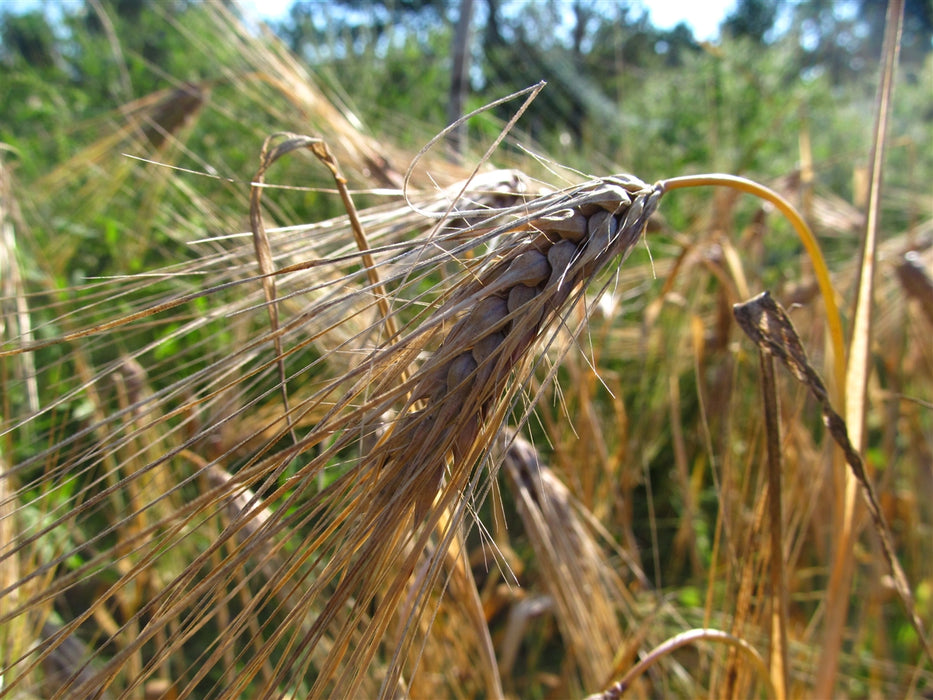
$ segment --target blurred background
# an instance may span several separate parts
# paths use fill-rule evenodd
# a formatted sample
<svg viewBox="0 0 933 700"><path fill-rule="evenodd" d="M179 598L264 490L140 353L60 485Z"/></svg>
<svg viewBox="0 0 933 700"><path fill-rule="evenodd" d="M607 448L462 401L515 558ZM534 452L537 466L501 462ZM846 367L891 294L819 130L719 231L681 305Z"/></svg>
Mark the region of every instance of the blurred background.
<svg viewBox="0 0 933 700"><path fill-rule="evenodd" d="M215 254L217 285L254 273L249 230L249 187L265 137L283 131L321 135L335 152L362 209L394 198L417 150L456 118L544 79L548 84L488 161L558 186L585 176L630 172L647 182L689 173L726 172L765 182L798 206L819 237L849 330L867 202L868 165L879 79L885 4L876 0L742 0L722 4L577 0L340 0L283 4L147 0L90 0L55 3L0 1L0 193L4 342L50 339L191 291ZM472 541L476 577L494 639L508 657L507 689L520 697L558 697L569 689L591 691L649 646L690 626L716 626L761 641L769 625L762 592L762 444L756 361L732 324L731 307L741 292L767 289L789 307L814 362L831 384L824 314L804 248L770 206L726 191L667 194L646 240L619 271L612 292L591 312L592 348L564 357L556 384L544 387L528 430L606 548L600 562L619 576L624 653L611 643L589 673L581 651L597 645L585 636L572 644L548 615L511 613L551 594L529 535L519 526L495 534L522 586L509 589L486 568L482 543ZM933 2L907 0L885 167L865 454L925 621L933 624L933 285ZM223 314L240 302L236 291L221 290L152 321L88 341L3 359L3 458L22 469L19 518L31 526L71 506L73 495L41 486L74 457L56 445L132 404L124 395L91 392L126 355L145 369L144 393L178 388L189 371L224 368L224 357L268 330L263 313L237 327ZM791 381L783 384L793 683L803 696L814 688L827 644L824 625L838 519L832 448L814 401ZM843 594L847 626L832 642L841 655L834 689L855 697L894 697L933 687L916 636L894 599L875 540L864 530L855 547L853 583ZM280 162L268 179L283 187L266 197L268 227L322 222L345 213L328 173L309 157ZM469 118L459 132L434 149L424 168L442 185L467 176L521 104L513 100ZM686 677L709 678L709 696L754 694L753 673L734 682L725 651L710 665L703 654L680 656L642 694L699 695ZM203 459L230 456L232 473L251 456L237 452L242 435L259 434L279 405L266 386L248 386L239 400L251 408L210 435ZM171 426L157 444L167 456L200 425L176 408L188 400L181 390L153 401ZM61 550L74 552L61 571L84 572L78 544L123 513L115 503L113 513L95 513ZM147 459L142 446L120 462L128 474ZM125 277L176 266L192 276ZM122 612L129 619L141 602L126 594ZM93 438L108 446L121 427Z"/></svg>

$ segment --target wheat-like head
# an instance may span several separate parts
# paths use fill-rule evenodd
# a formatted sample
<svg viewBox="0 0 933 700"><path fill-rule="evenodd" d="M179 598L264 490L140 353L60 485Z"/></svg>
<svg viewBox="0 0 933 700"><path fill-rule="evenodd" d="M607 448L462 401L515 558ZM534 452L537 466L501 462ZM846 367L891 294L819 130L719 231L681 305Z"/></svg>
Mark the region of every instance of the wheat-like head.
<svg viewBox="0 0 933 700"><path fill-rule="evenodd" d="M633 249L662 191L629 176L612 177L531 198L514 174L506 175L507 188L488 180L459 200L449 192L422 210L452 211L418 241L400 244L397 223L373 227L373 251L401 323L397 336L382 338L371 284L346 291L362 275L352 250L335 247L328 261L345 274L321 277L309 286L296 266L280 279L281 305L308 298L309 305L280 326L286 357L342 328L356 315L373 319L356 332L340 334L327 352L352 358L333 374L320 373L320 360L291 371L292 425L298 426L298 443L289 445L283 416L211 458L208 439L251 408L238 389L257 372L270 373L274 359L251 369L269 337L248 343L241 357L217 361L191 379L205 384L187 407L218 404L211 422L179 445L158 432L169 420L154 409L166 398L130 395L117 419L127 424L124 434L106 433L115 418L102 416L96 427L101 439L88 453L66 457L55 472L64 483L70 471L95 460L116 465L84 495L0 555L25 560L36 555L48 536L76 519L100 517L118 492L134 494L123 521L106 525L98 540L61 550L4 589L9 601L0 621L47 618L52 602L74 594L102 568L114 568L108 585L82 602L71 621L46 627L36 649L6 662L7 688L14 688L73 644L77 628L97 623L108 641L57 675L59 685L42 690L51 697L131 696L153 678L169 679L181 695L276 697L284 691L318 697L391 694L416 675L420 647L439 604L440 580L457 581L457 550L483 474L475 468L486 457L533 367L536 345L549 339L565 313L601 270ZM154 561L189 551L189 561L179 561L170 580L152 581ZM148 461L133 471L124 453L149 434ZM436 299L429 278L450 272L455 282ZM27 479L28 463L8 471L9 482ZM146 594L132 602L131 592L145 583ZM200 658L184 656L195 638ZM62 452L59 446L42 457L51 463ZM251 456L234 470L233 464L244 449ZM81 564L65 565L80 552ZM211 628L223 633L204 640ZM233 366L244 375L229 378Z"/></svg>
<svg viewBox="0 0 933 700"><path fill-rule="evenodd" d="M471 465L479 455L475 446L489 443L477 439L489 418L494 418L492 432L497 430L503 416L496 416L496 407L513 387L520 386L532 346L560 315L570 299L610 261L625 256L637 241L660 196L660 192L632 178L608 178L574 190L544 197L531 208L542 207L535 219L521 223L526 239L500 256L495 256L461 285L436 312L437 318L454 320L441 345L419 369L413 379L412 401L423 400L422 406L406 412L383 439L377 452L381 470L392 464L392 476L384 477L382 490L397 493L411 488L420 513L433 501L448 455L454 465ZM408 458L413 446L418 446L418 453Z"/></svg>

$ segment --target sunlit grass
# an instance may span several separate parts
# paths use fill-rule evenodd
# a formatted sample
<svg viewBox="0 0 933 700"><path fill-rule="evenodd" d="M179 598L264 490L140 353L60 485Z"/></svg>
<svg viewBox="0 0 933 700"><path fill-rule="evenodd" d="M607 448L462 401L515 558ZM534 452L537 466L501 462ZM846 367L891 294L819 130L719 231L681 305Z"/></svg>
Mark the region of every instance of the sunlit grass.
<svg viewBox="0 0 933 700"><path fill-rule="evenodd" d="M765 440L755 348L736 329L731 306L765 289L786 305L814 364L838 394L843 341L859 269L854 243L826 238L862 214L820 179L840 162L817 153L810 182L782 170L769 173L773 187L802 210L817 234L800 248L789 225L763 201L707 190L670 192L627 262L604 271L541 338L462 464L447 462L447 487L408 483L400 470L397 491L426 493L411 513L366 484L385 478L365 457L404 442L404 417L419 411L404 377L426 365L455 318L433 319L432 314L527 237L500 218L456 217L444 231L404 203L400 189L411 154L361 133L280 48L243 30L221 9L203 8L238 60L155 149L134 130L177 97L172 91L141 100L102 124L99 139L37 184L4 190L4 213L18 201L35 232L10 217L23 256L4 251L4 316L0 643L4 697L53 697L72 681L131 697L162 682L189 697L406 693L414 697L581 697L631 677L635 697L768 694L769 682L756 661L769 656L770 560ZM867 385L865 457L923 621L933 623L930 448L933 359L922 298L907 293L897 272L930 226L924 219L879 246L872 378ZM824 655L827 596L837 538L833 447L814 400L790 378L779 373L789 695L812 693ZM898 696L933 685L929 662L895 597L872 529L859 525L833 688L842 694ZM296 153L270 168L263 193L280 333L270 331L267 300L249 231L250 187L265 136L285 130L321 134L347 174L388 313L325 167ZM542 182L558 188L584 178L515 148L512 134L490 163L521 164L534 179L493 172L472 195L477 208L531 202ZM417 209L445 213L468 172L428 153L410 194ZM683 166L658 146L650 164L672 191ZM69 218L46 215L52 204L41 185L53 186ZM284 417L277 337L295 438ZM197 174L123 158L124 152L196 170ZM897 200L929 201L921 178ZM78 661L54 670L60 652L76 644ZM497 420L524 436L510 447Z"/></svg>

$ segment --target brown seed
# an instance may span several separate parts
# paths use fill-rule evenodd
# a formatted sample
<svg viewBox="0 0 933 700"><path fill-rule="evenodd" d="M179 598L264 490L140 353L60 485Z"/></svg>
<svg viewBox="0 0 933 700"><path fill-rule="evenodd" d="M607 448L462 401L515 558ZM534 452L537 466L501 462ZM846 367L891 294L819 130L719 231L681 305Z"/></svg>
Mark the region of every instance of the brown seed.
<svg viewBox="0 0 933 700"><path fill-rule="evenodd" d="M608 248L611 238L615 233L618 227L618 223L614 216L609 212L604 210L596 213L591 216L588 221L588 247L596 246L601 250Z"/></svg>
<svg viewBox="0 0 933 700"><path fill-rule="evenodd" d="M518 308L529 302L538 294L538 290L534 287L523 285L517 285L510 290L507 302L507 306L510 313L514 312Z"/></svg>
<svg viewBox="0 0 933 700"><path fill-rule="evenodd" d="M505 333L495 332L486 335L477 341L472 350L472 356L478 365L475 380L476 386L485 387L488 382L501 358L497 357L497 351L505 340Z"/></svg>
<svg viewBox="0 0 933 700"><path fill-rule="evenodd" d="M646 189L647 185L644 182L632 175L625 173L604 177L603 182L621 187L628 191L633 187L638 190Z"/></svg>
<svg viewBox="0 0 933 700"><path fill-rule="evenodd" d="M618 230L618 223L617 218L607 211L600 211L590 216L588 223L588 239L586 247L583 252L580 263L587 270L597 258L608 251Z"/></svg>
<svg viewBox="0 0 933 700"><path fill-rule="evenodd" d="M545 255L536 250L527 250L516 256L500 279L496 281L496 287L501 283L503 289L512 287L518 284L534 286L544 281L549 277L551 270Z"/></svg>
<svg viewBox="0 0 933 700"><path fill-rule="evenodd" d="M443 345L449 348L454 346L461 345L465 348L471 347L476 340L495 328L509 313L506 300L493 294L480 300L468 314L457 322L444 341Z"/></svg>
<svg viewBox="0 0 933 700"><path fill-rule="evenodd" d="M533 225L543 231L555 233L561 238L575 242L579 242L586 236L587 224L586 218L574 209L564 209L534 222Z"/></svg>
<svg viewBox="0 0 933 700"><path fill-rule="evenodd" d="M615 214L632 202L628 191L619 185L605 180L603 186L597 191L597 197L592 200L592 203L596 204L611 214Z"/></svg>
<svg viewBox="0 0 933 700"><path fill-rule="evenodd" d="M483 336L491 329L495 328L508 314L507 300L497 296L488 296L479 301L473 311L470 312L467 318L469 322L468 327L472 332L474 338Z"/></svg>
<svg viewBox="0 0 933 700"><path fill-rule="evenodd" d="M556 285L559 286L578 253L578 248L572 241L564 240L555 244L548 253L548 260L552 268L552 272L547 284L548 287Z"/></svg>
<svg viewBox="0 0 933 700"><path fill-rule="evenodd" d="M545 255L552 245L560 239L560 237L557 233L539 232L532 236L528 242L529 247Z"/></svg>
<svg viewBox="0 0 933 700"><path fill-rule="evenodd" d="M505 334L501 332L494 332L486 335L478 340L475 344L472 350L472 357L477 363L481 363L495 352L505 339Z"/></svg>
<svg viewBox="0 0 933 700"><path fill-rule="evenodd" d="M453 451L455 459L460 460L467 456L479 431L480 427L479 419L478 415L474 414L461 419L461 423L457 428L453 443Z"/></svg>
<svg viewBox="0 0 933 700"><path fill-rule="evenodd" d="M450 364L447 375L447 387L448 391L454 391L461 387L470 377L477 367L477 363L472 354L467 352L460 355L450 362Z"/></svg>
<svg viewBox="0 0 933 700"><path fill-rule="evenodd" d="M627 230L634 225L641 216L644 210L644 196L636 199L625 213L621 226L622 230Z"/></svg>

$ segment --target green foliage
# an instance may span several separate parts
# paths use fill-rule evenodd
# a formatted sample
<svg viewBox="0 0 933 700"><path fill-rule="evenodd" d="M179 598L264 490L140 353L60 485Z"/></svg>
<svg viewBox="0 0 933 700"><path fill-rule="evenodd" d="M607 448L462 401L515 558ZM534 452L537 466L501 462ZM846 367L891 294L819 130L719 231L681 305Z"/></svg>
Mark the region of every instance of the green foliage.
<svg viewBox="0 0 933 700"><path fill-rule="evenodd" d="M246 192L265 136L304 123L280 87L258 79L197 2L106 0L99 14L91 3L54 21L40 11L0 17L0 141L10 146L29 230L20 242L37 340L74 331L61 309L78 301L85 306L83 320L112 318L150 302L197 291L197 280L174 278L141 286L88 279L143 272L194 259L223 245L191 246L189 240L247 229ZM745 0L727 19L720 42L700 45L685 25L662 31L622 3L486 1L477 12L468 110L546 78L549 84L518 125L523 138L556 162L597 174L626 170L650 180L686 172L725 171L767 181L799 174L802 135L808 135L819 187L849 202L855 198L852 163L865 163L875 94L878 16L871 2L854 3L863 11L849 17L830 2L798 3L787 9L772 0ZM460 3L424 0L389 3L344 0L333 4L297 3L276 31L311 69L326 93L388 142L414 151L445 124L453 27ZM720 281L707 276L690 282L705 308L665 306L657 319L667 345L652 353L602 357L604 371L630 378L617 397L601 387L591 399L597 413L610 415L613 401L644 408L629 427L650 483L634 486L635 539L646 544L654 537L664 552L675 548L687 500L670 467L677 459L666 412L670 374L681 397L680 420L693 426L706 419L699 394L716 386L714 376L696 376L692 366L672 367L667 359L681 355L689 313L712 315L727 296ZM884 220L892 231L906 230L929 212L928 185L933 168L933 115L928 98L932 75L929 4L908 2L908 33L889 149ZM165 318L145 323L130 337L155 365L194 375L245 340L220 317L183 334L179 331L212 312L205 299L194 299ZM36 353L43 404L62 402L36 422L36 432L50 439L79 434L94 422L94 405L78 391L81 367L112 368L119 362L119 347L85 354L56 345ZM722 222L710 214L709 199L684 197L665 200L666 230L649 238L654 255L672 257L684 248L677 232L750 228L759 211L744 201ZM267 194L270 224L322 220L343 212L336 198L311 191ZM762 282L778 285L799 275L800 245L777 224L759 261ZM711 470L699 458L690 464L701 488L694 533L703 565L711 561L717 503ZM156 169L116 158L123 151L227 178L200 184L200 195ZM511 102L468 123L472 154L483 152L518 106ZM664 584L678 586L681 605L700 609L704 596L685 561L664 562ZM522 650L522 673L560 663L550 618L539 620L541 645ZM331 186L309 160L297 158L274 166L278 182ZM34 503L52 512L98 474L76 475ZM918 650L911 628L898 616L892 657L911 660ZM858 243L845 233L824 241L830 261L851 260ZM733 438L754 432L742 425L718 451L742 460L754 448ZM894 456L877 447L867 453L886 472L909 449L901 436ZM289 359L289 372L299 377L320 359L310 349ZM623 307L617 319L637 328L645 315L645 302ZM40 543L43 553L78 547L59 531ZM41 453L43 442L24 439L11 455L17 462ZM274 396L277 378L269 373L249 387L258 395ZM337 480L354 457L349 450L336 456L327 480ZM134 127L124 141L107 141L105 156L96 150L101 136L123 131L129 121ZM492 159L507 164L523 156L508 142ZM651 280L639 287L646 299L656 298L664 281ZM912 376L893 390L908 395L924 382ZM178 379L174 374L149 378L154 392ZM688 436L687 452L703 455L702 435ZM19 386L7 398L15 413L26 404ZM22 513L30 529L45 516L35 507ZM70 162L81 177L56 178L60 164ZM648 268L647 252L640 247L627 264ZM731 436L713 410L711 433ZM27 489L42 478L38 467L23 476ZM919 602L930 608L930 581L924 581ZM775 32L783 13L791 13L785 34ZM254 261L243 261L243 276L255 273ZM928 412L917 419L920 434L930 421Z"/></svg>

